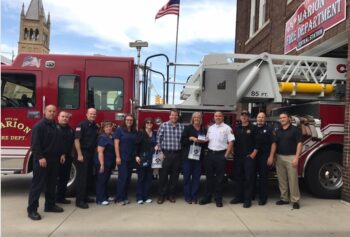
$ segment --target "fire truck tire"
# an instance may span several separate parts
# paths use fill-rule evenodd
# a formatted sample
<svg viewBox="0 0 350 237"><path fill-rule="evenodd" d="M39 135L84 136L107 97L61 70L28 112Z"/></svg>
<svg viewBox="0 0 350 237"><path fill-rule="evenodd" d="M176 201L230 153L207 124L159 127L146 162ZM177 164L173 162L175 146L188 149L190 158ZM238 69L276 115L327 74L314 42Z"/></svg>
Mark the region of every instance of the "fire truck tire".
<svg viewBox="0 0 350 237"><path fill-rule="evenodd" d="M307 185L312 194L318 197L323 198L339 198L340 196L341 187L343 183L342 176L342 153L335 151L323 151L315 156L310 162L308 166L307 171L305 176Z"/></svg>
<svg viewBox="0 0 350 237"><path fill-rule="evenodd" d="M71 171L70 170L70 175L67 185L67 195L70 196L74 196L75 194L76 189L76 185L77 171L76 166L74 162L72 162Z"/></svg>

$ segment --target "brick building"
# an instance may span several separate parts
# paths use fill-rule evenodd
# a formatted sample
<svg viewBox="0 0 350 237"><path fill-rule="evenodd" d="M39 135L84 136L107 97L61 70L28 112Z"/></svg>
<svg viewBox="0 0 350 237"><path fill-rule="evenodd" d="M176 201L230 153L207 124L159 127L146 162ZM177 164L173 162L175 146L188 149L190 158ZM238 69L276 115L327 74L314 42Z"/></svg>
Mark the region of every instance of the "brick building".
<svg viewBox="0 0 350 237"><path fill-rule="evenodd" d="M301 0L237 0L236 35L235 49L236 53L255 54L266 52L277 54L302 55L347 58L349 69L350 59L349 49L350 27L350 0L311 0L307 1ZM345 131L343 154L343 185L341 198L350 203L350 83L346 83ZM338 19L337 17L343 11L343 16ZM350 80L350 73L348 72L347 80Z"/></svg>

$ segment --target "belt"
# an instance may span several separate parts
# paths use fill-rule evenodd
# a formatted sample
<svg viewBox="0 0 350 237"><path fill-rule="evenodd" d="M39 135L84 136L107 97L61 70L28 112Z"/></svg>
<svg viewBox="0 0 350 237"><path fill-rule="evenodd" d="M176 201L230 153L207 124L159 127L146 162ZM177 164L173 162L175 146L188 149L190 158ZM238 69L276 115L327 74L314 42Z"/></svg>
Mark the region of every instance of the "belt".
<svg viewBox="0 0 350 237"><path fill-rule="evenodd" d="M209 149L208 148L208 152L211 153L217 154L221 153L225 153L226 151L227 150L222 150L216 151Z"/></svg>
<svg viewBox="0 0 350 237"><path fill-rule="evenodd" d="M163 152L168 153L177 153L181 151L182 150L162 150Z"/></svg>

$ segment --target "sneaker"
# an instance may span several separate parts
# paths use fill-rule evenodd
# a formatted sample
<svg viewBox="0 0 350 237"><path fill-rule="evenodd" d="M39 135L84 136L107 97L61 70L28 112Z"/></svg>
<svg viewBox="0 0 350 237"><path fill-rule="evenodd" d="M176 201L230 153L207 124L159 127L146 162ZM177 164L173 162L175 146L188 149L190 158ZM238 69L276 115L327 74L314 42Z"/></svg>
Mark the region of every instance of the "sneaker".
<svg viewBox="0 0 350 237"><path fill-rule="evenodd" d="M147 203L152 203L152 199L148 199L144 202Z"/></svg>
<svg viewBox="0 0 350 237"><path fill-rule="evenodd" d="M130 202L127 198L126 200L124 200L125 205L126 204L130 204Z"/></svg>
<svg viewBox="0 0 350 237"><path fill-rule="evenodd" d="M97 202L98 205L109 205L109 201L105 201L107 200L101 202Z"/></svg>
<svg viewBox="0 0 350 237"><path fill-rule="evenodd" d="M144 203L143 200L139 200L138 199L137 204L143 204Z"/></svg>
<svg viewBox="0 0 350 237"><path fill-rule="evenodd" d="M123 206L127 204L123 201L119 201L115 203L118 204L116 205Z"/></svg>
<svg viewBox="0 0 350 237"><path fill-rule="evenodd" d="M276 202L276 205L284 205L289 204L289 201L279 200Z"/></svg>
<svg viewBox="0 0 350 237"><path fill-rule="evenodd" d="M110 202L114 202L115 200L115 198L113 197L109 197L108 200Z"/></svg>
<svg viewBox="0 0 350 237"><path fill-rule="evenodd" d="M300 209L300 206L298 202L294 202L296 203L293 203L293 209Z"/></svg>

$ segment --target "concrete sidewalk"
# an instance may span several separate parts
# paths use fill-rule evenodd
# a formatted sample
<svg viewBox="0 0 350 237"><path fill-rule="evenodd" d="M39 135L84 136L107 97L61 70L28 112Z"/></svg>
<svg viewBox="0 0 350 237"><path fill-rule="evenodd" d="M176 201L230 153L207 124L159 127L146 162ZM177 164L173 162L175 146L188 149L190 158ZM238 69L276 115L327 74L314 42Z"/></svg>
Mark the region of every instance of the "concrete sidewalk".
<svg viewBox="0 0 350 237"><path fill-rule="evenodd" d="M92 204L88 210L77 209L73 204L67 205L61 205L66 211L60 214L43 212L44 197L40 199L39 213L44 217L41 221L34 222L27 218L26 212L27 198L31 176L17 176L10 175L1 177L2 190L1 209L2 218L1 229L1 236L114 236L126 237L131 236L153 237L164 236L170 237L175 236L183 237L190 236L208 237L213 236L274 236L278 237L297 236L313 237L328 236L350 237L349 219L350 215L350 206L338 200L326 200L314 198L302 191L301 209L293 211L290 205L277 206L273 203L278 199L278 193L276 189L276 183L271 183L271 198L266 206L258 206L256 200L251 208L245 209L240 205L230 205L232 184L226 185L225 191L224 208L218 208L213 204L203 206L185 203L179 194L176 204L165 202L162 206L155 203L140 205L136 204L134 196L135 184L135 178L132 184L130 198L132 203L125 206L120 206L113 204L106 206L99 206ZM115 178L111 182L111 191L114 192ZM157 184L154 183L153 190L154 192Z"/></svg>

